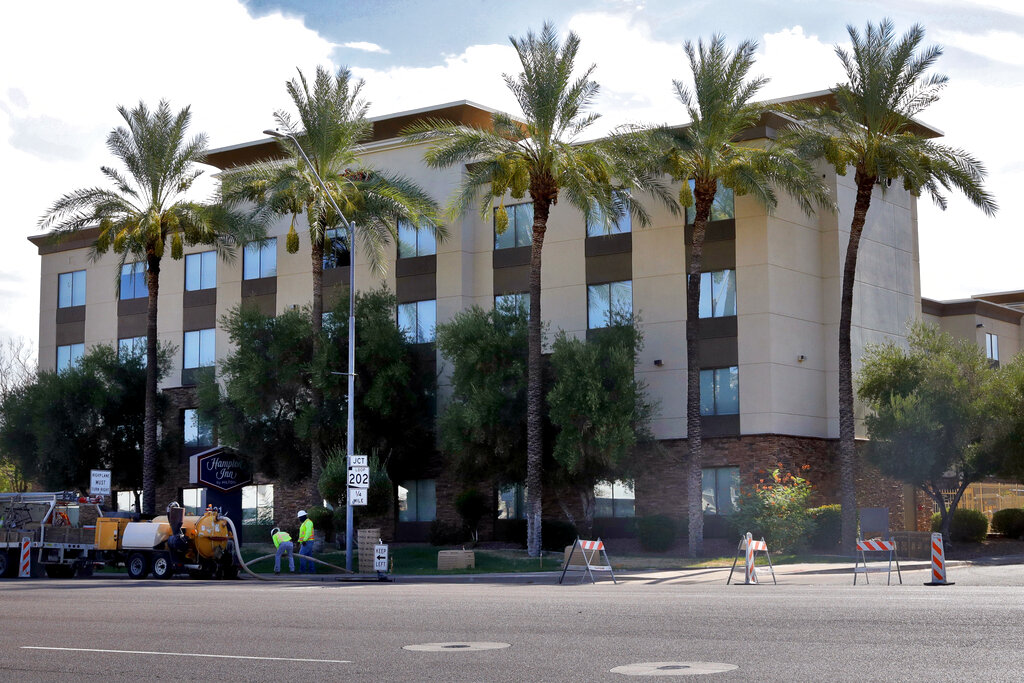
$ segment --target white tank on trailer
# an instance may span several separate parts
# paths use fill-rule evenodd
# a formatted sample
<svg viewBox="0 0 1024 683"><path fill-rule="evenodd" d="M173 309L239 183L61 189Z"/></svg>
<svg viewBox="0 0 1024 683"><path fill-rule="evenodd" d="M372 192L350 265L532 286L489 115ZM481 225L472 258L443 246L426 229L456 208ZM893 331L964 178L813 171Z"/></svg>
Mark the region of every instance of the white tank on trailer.
<svg viewBox="0 0 1024 683"><path fill-rule="evenodd" d="M167 523L141 522L132 522L127 524L123 533L121 547L125 549L145 549L150 550L161 544L171 536L171 526Z"/></svg>

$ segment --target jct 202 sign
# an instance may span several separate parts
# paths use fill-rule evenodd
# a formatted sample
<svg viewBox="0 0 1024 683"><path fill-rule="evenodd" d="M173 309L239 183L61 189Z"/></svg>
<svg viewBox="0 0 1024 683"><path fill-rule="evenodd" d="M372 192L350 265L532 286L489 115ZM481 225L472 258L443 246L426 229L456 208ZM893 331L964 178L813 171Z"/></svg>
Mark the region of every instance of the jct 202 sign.
<svg viewBox="0 0 1024 683"><path fill-rule="evenodd" d="M192 482L227 492L250 483L251 479L251 470L247 460L227 454L223 450L194 455L190 464Z"/></svg>

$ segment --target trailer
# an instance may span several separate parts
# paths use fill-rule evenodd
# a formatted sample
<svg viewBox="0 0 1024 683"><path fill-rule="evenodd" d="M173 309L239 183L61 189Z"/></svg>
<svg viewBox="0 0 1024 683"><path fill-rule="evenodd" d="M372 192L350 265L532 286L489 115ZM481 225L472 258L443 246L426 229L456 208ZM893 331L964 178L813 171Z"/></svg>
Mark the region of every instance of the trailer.
<svg viewBox="0 0 1024 683"><path fill-rule="evenodd" d="M95 508L98 517L99 506L68 492L28 492L24 493L0 493L0 577L17 577L23 542L27 539L30 553L29 576L38 577L66 578L91 575L99 560L95 543L95 528L82 524L84 510Z"/></svg>

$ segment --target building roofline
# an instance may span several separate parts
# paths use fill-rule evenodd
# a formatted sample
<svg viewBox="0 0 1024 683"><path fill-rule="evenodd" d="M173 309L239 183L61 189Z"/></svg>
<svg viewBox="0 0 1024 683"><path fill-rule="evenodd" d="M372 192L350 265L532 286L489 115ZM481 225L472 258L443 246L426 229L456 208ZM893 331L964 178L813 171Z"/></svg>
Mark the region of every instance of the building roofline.
<svg viewBox="0 0 1024 683"><path fill-rule="evenodd" d="M960 299L945 301L940 301L923 297L921 299L922 313L939 317L951 317L965 315L971 315L994 319L1013 324L1019 324L1024 316L1024 311L1019 310L1002 304L975 298Z"/></svg>

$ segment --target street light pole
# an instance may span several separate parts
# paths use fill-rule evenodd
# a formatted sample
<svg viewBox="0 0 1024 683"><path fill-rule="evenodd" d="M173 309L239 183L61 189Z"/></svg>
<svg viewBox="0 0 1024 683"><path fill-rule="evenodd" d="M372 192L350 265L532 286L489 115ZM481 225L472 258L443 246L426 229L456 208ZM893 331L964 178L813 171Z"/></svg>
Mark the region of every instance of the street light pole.
<svg viewBox="0 0 1024 683"><path fill-rule="evenodd" d="M347 403L347 439L346 450L347 456L346 465L350 464L354 451L354 432L355 322L354 263L354 239L355 221L348 221L334 200L316 169L307 156L296 137L290 133L267 128L263 133L275 138L291 140L310 169L331 205L347 228L349 259L349 302L350 306L348 332ZM350 498L346 487L346 570L352 571L353 542L352 544L353 511Z"/></svg>

